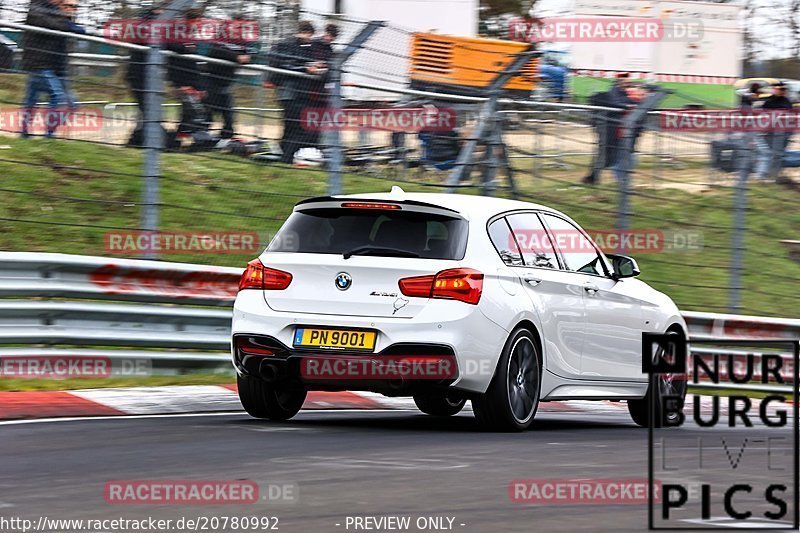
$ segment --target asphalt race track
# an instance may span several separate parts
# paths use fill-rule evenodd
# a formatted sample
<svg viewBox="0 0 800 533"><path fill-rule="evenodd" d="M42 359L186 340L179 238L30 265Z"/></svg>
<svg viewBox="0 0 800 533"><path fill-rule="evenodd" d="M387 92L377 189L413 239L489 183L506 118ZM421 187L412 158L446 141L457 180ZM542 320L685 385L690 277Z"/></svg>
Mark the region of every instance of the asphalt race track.
<svg viewBox="0 0 800 533"><path fill-rule="evenodd" d="M503 531L642 531L647 529L647 506L642 504L563 504L535 505L510 501L509 484L514 479L647 479L647 430L634 426L624 408L593 413L539 412L532 431L510 434L481 432L468 411L449 419L438 419L413 411L304 411L287 424L256 421L241 413L204 415L3 423L0 432L3 468L0 472L0 513L4 516L90 519L111 518L172 518L210 516L277 516L279 532L364 531L347 525L347 516L410 516L412 527L418 517L451 517L453 530L466 532ZM107 481L125 479L253 480L262 488L270 484L294 484L299 491L295 502L271 501L249 505L111 505L104 500L104 487ZM692 466L697 451L689 445L705 434L689 425L669 432L687 446L673 451L670 460ZM714 429L727 438L732 455L746 458L758 447L739 452L745 429ZM791 449L791 420L786 428L768 428ZM757 464L759 474L746 473L753 484L775 475Z"/></svg>

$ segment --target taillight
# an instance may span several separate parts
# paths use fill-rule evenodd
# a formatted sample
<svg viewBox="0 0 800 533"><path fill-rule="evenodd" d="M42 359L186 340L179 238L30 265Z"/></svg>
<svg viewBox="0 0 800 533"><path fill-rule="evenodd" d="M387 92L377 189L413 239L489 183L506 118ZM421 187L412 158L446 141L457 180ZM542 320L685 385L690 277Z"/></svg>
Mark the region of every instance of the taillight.
<svg viewBox="0 0 800 533"><path fill-rule="evenodd" d="M265 267L259 259L254 259L248 263L239 283L239 291L247 289L268 290L282 290L287 288L290 284L292 280L292 274L275 269Z"/></svg>
<svg viewBox="0 0 800 533"><path fill-rule="evenodd" d="M340 204L342 207L347 208L363 209L378 210L401 210L402 208L400 205L387 203L361 202L348 202Z"/></svg>
<svg viewBox="0 0 800 533"><path fill-rule="evenodd" d="M275 353L273 349L272 349L255 344L244 338L238 338L236 344L237 349L244 355L274 355Z"/></svg>
<svg viewBox="0 0 800 533"><path fill-rule="evenodd" d="M484 275L477 270L466 268L459 268L442 271L436 275L433 290L433 298L452 299L462 301L471 304L478 304L482 293Z"/></svg>
<svg viewBox="0 0 800 533"><path fill-rule="evenodd" d="M435 275L426 275L428 276L410 277L399 280L399 287L402 293L407 296L429 298L432 296L433 284L435 279Z"/></svg>
<svg viewBox="0 0 800 533"><path fill-rule="evenodd" d="M468 268L458 268L445 270L433 275L404 278L399 281L399 287L402 293L406 296L456 300L475 305L479 302L481 296L484 276L481 272Z"/></svg>

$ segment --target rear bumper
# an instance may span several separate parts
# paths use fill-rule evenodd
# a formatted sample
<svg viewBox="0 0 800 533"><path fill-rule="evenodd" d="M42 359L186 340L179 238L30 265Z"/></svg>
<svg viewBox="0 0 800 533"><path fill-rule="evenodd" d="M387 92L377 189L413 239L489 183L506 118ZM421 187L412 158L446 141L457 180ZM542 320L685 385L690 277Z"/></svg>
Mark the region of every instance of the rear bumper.
<svg viewBox="0 0 800 533"><path fill-rule="evenodd" d="M236 335L233 339L233 361L238 373L260 378L268 382L279 382L291 385L300 385L311 390L368 390L391 395L408 395L420 390L441 389L452 385L459 375L455 355L450 347L433 344L395 344L378 353L365 354L342 351L331 352L295 349L286 346L272 337L255 335Z"/></svg>
<svg viewBox="0 0 800 533"><path fill-rule="evenodd" d="M246 355L233 348L233 363L239 373L268 378L275 372L275 379L298 380L311 390L368 390L397 395L411 394L417 388L451 387L468 392L484 393L488 387L508 332L485 317L476 306L454 301L436 301L427 306L413 318L388 318L285 313L272 310L266 304L259 291L242 291L235 302L232 332L235 346L236 339L243 336L266 340L266 344L273 343L277 353L273 355ZM434 373L422 379L416 374L399 382L390 375L384 378L377 374L369 380L362 374L357 379L344 375L340 378L329 374L318 380L303 368L303 360L309 357L320 356L337 359L358 359L366 356L344 352L310 351L291 348L295 329L298 325L372 329L378 332L375 353L367 355L366 359L383 362L387 356L439 356L441 361L450 361L455 374L447 375Z"/></svg>

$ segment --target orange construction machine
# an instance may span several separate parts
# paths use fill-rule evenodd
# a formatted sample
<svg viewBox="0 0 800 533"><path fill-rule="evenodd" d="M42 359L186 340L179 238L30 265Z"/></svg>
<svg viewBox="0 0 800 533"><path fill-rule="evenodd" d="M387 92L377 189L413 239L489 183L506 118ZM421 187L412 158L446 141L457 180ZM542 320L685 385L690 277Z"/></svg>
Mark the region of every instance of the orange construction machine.
<svg viewBox="0 0 800 533"><path fill-rule="evenodd" d="M463 95L480 95L493 79L510 65L517 55L529 46L525 43L482 38L474 38L416 32L412 39L410 76L412 89L436 92L445 92ZM538 59L533 57L519 73L510 79L504 88L508 96L527 97L536 86L538 65Z"/></svg>

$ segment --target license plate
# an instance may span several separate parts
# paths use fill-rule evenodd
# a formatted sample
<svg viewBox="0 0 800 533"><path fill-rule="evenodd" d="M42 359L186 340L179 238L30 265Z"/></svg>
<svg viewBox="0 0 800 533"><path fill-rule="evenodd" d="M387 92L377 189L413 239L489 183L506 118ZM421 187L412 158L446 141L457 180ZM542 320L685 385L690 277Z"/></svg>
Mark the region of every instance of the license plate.
<svg viewBox="0 0 800 533"><path fill-rule="evenodd" d="M372 331L354 330L347 330L320 328L297 328L295 332L293 344L296 347L309 347L330 349L353 350L373 351L375 346L376 337L376 333Z"/></svg>

